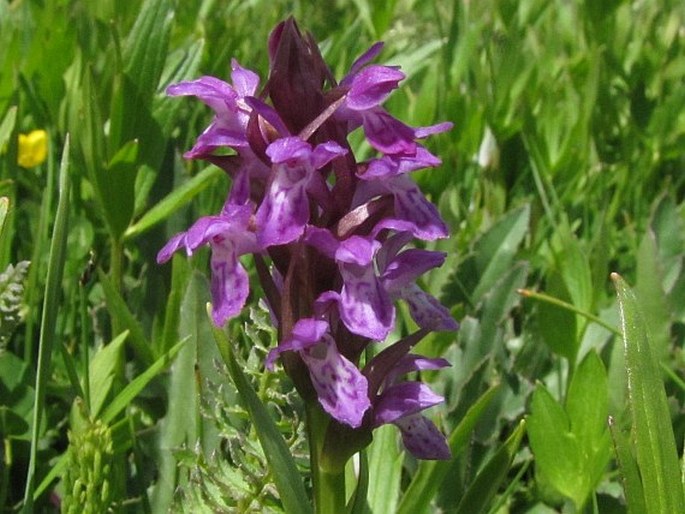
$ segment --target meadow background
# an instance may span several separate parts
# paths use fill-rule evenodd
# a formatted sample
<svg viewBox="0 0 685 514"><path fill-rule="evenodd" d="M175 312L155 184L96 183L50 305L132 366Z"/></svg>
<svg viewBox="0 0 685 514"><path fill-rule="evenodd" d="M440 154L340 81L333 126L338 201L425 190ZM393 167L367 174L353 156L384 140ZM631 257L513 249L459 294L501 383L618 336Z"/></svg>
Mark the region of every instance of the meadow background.
<svg viewBox="0 0 685 514"><path fill-rule="evenodd" d="M196 101L164 97L167 84L208 74L228 80L230 57L263 76L268 67L266 41L270 28L290 14L314 36L337 78L373 41L386 41L380 62L400 65L408 78L385 106L397 117L414 126L450 120L455 129L432 139L428 146L444 160L440 168L413 174L452 228L452 236L430 247L448 252L447 263L421 284L450 308L462 327L458 333L433 334L421 343L421 353L449 358L453 367L424 376L447 402L429 413L449 436L454 458L450 463L418 463L399 451L395 429L379 429L368 452L367 513L419 513L684 512L680 463L685 433L683 340L685 331L685 4L680 0L564 0L344 1L0 0L0 198L0 356L0 512L18 512L25 497L37 512L77 512L280 512L283 506L266 457L215 344L204 305L208 299L208 251L158 267L154 257L168 237L223 204L228 180L219 169L180 157L210 120L210 110ZM252 301L253 308L227 328L238 362L287 443L309 488L301 406L283 374L263 371L263 357L276 340L266 314ZM44 163L19 166L19 134L45 129L49 148ZM398 331L412 328L406 312ZM626 369L634 379L629 395Z"/></svg>

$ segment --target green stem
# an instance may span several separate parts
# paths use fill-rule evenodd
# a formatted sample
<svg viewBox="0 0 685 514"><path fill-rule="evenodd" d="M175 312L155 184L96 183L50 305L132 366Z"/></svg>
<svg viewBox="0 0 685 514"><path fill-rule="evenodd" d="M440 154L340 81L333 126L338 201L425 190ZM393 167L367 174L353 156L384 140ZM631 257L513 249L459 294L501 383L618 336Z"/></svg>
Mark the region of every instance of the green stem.
<svg viewBox="0 0 685 514"><path fill-rule="evenodd" d="M120 240L119 240L112 236L110 247L111 251L110 274L111 282L118 292L122 293L122 276L123 246ZM122 323L118 316L114 315L112 317L112 323L113 335L119 334L123 329Z"/></svg>
<svg viewBox="0 0 685 514"><path fill-rule="evenodd" d="M318 404L309 402L306 409L307 415L307 427L310 449L310 456L315 514L337 514L345 512L345 469L333 471L325 470L321 465L321 453L325 435L329 420Z"/></svg>

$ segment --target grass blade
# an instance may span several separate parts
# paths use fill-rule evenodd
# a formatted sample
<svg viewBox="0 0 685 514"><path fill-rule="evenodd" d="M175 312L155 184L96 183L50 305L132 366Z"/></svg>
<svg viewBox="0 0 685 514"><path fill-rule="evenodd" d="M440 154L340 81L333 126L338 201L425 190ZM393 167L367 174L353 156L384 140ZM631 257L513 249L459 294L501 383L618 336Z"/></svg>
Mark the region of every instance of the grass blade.
<svg viewBox="0 0 685 514"><path fill-rule="evenodd" d="M70 187L69 166L69 137L67 136L64 143L59 179L59 197L49 256L45 293L41 323L35 392L30 458L25 490L23 512L28 513L33 511L33 495L38 447L44 407L47 383L51 372L51 360L54 341L57 337L56 330L57 314L59 309L61 285L65 262L68 225Z"/></svg>
<svg viewBox="0 0 685 514"><path fill-rule="evenodd" d="M167 367L173 360L176 355L181 349L185 340L179 342L127 385L112 401L104 411L101 417L102 421L108 424L112 422L120 412L122 412L131 402L145 387L150 381Z"/></svg>
<svg viewBox="0 0 685 514"><path fill-rule="evenodd" d="M525 432L525 422L523 419L514 432L497 451L480 472L463 497L457 508L456 514L475 514L484 511L491 501L508 472Z"/></svg>
<svg viewBox="0 0 685 514"><path fill-rule="evenodd" d="M608 425L612 436L617 462L621 472L623 487L629 514L638 514L646 512L644 493L636 461L631 451L629 442L616 423L613 417L609 417Z"/></svg>
<svg viewBox="0 0 685 514"><path fill-rule="evenodd" d="M192 178L174 190L143 215L141 219L127 229L124 234L124 240L132 239L140 235L167 218L174 212L192 200L195 196L214 183L214 181L225 174L221 169L213 166L209 166Z"/></svg>
<svg viewBox="0 0 685 514"><path fill-rule="evenodd" d="M644 498L648 513L685 512L685 502L675 441L666 395L660 373L660 369L650 347L650 341L638 300L632 290L618 274L614 273L612 277L617 291L625 350L628 386L628 401L632 419L633 440L636 447L636 455L644 492Z"/></svg>

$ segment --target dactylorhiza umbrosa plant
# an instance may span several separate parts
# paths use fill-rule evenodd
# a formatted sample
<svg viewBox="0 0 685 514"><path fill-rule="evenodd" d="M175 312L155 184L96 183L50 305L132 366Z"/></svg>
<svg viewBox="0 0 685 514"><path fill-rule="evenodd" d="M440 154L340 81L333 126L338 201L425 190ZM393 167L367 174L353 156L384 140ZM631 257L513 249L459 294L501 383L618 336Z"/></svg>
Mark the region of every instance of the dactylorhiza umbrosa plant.
<svg viewBox="0 0 685 514"><path fill-rule="evenodd" d="M445 307L415 284L420 275L444 263L445 254L407 246L415 239L429 241L448 236L448 229L437 211L408 176L411 171L440 165L441 161L416 141L451 128L451 122L414 129L391 116L381 105L405 75L396 67L370 64L383 48L378 42L354 62L347 76L336 82L311 36L302 34L292 18L277 25L268 40L270 67L268 80L261 87L258 75L232 60L232 85L210 76L170 86L167 91L170 96L195 96L214 110L214 119L185 157L206 160L224 169L232 179L232 186L220 213L198 219L188 230L173 237L158 254L158 262L165 262L181 247L190 255L203 244L211 247L211 291L214 323L219 327L241 312L249 295L249 280L239 258L251 253L278 335L279 345L268 354L265 367L271 369L279 357L309 409L322 409L325 415L309 416L310 429L322 446L315 464L337 473L351 455L368 445L374 428L391 422L400 429L405 447L419 459L449 459L450 453L443 434L421 411L444 401L425 384L405 378L413 371L438 369L450 365L443 359L412 355L411 348L431 331L456 330L458 326ZM397 300L405 301L419 329L361 364L367 347L386 338L394 327ZM377 156L363 162L357 162L346 137L360 127Z"/></svg>

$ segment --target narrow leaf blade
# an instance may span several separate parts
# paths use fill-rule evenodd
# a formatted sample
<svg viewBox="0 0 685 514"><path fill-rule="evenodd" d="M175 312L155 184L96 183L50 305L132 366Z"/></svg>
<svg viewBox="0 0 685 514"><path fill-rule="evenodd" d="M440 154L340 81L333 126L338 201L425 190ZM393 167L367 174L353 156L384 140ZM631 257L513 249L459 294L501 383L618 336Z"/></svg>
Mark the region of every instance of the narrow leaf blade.
<svg viewBox="0 0 685 514"><path fill-rule="evenodd" d="M611 274L617 291L625 350L628 386L628 401L632 417L634 442L636 446L637 461L643 485L647 512L685 512L685 502L673 430L665 392L658 365L653 354L644 319L634 292L617 273Z"/></svg>

